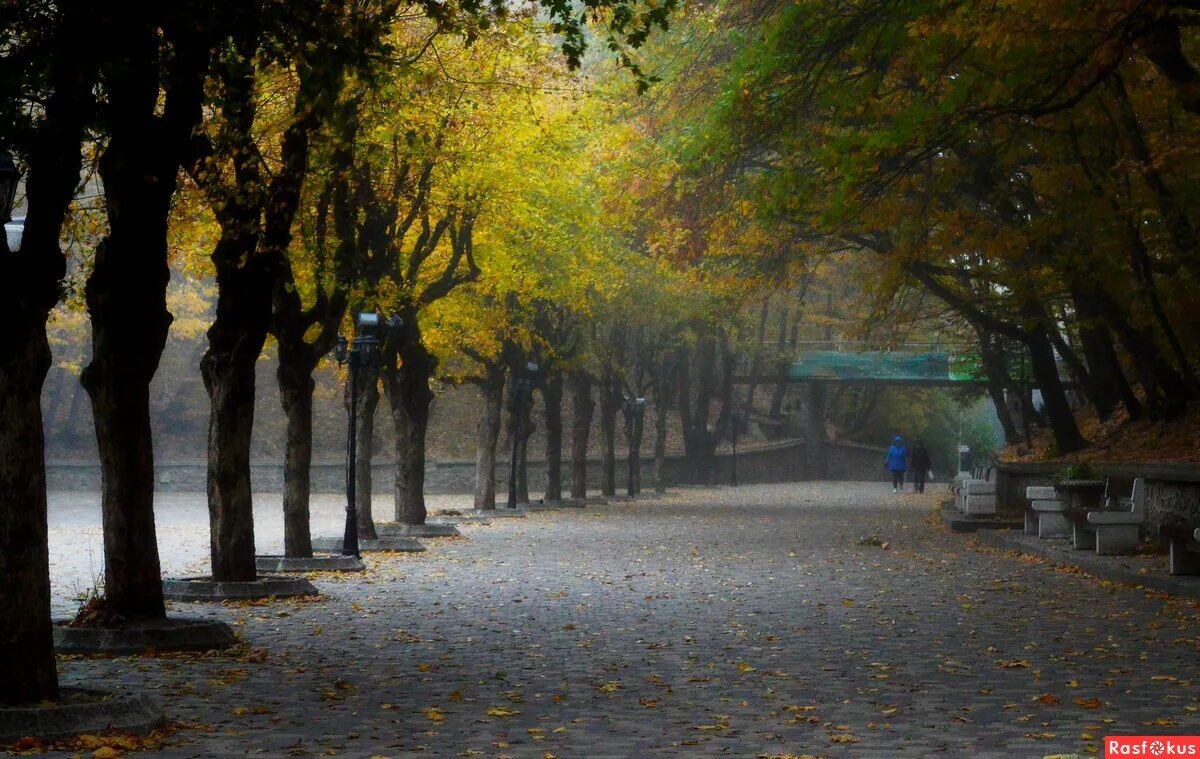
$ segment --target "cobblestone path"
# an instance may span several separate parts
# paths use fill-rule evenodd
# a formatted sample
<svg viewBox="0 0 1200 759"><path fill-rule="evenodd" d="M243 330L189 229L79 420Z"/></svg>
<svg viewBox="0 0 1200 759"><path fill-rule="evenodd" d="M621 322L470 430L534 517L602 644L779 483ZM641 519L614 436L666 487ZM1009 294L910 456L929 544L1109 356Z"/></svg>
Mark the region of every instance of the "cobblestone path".
<svg viewBox="0 0 1200 759"><path fill-rule="evenodd" d="M1200 734L1200 612L1197 607L980 549L930 523L934 496L893 496L887 486L847 482L682 491L658 501L563 510L462 528L466 538L442 541L422 555L371 560L372 570L359 578L319 578L323 601L243 607L176 605L172 613L211 614L233 621L246 644L235 654L62 662L65 682L116 684L159 693L171 717L183 724L162 754L175 757L290 756L584 757L725 756L1042 756L1099 749L1104 734Z"/></svg>

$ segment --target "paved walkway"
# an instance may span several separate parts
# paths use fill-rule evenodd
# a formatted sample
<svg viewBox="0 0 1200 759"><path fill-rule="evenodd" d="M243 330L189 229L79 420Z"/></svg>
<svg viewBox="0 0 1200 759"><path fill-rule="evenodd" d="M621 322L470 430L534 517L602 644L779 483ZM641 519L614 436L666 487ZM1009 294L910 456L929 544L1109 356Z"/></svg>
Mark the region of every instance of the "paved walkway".
<svg viewBox="0 0 1200 759"><path fill-rule="evenodd" d="M738 756L1041 756L1097 748L1104 734L1200 734L1197 676L1200 611L1195 607L975 548L929 521L934 496L893 496L886 486L841 482L680 492L663 501L560 511L463 529L467 538L444 541L425 553L372 561L372 571L362 577L319 581L325 601L236 608L197 604L185 610L234 620L247 645L239 654L215 656L63 662L64 681L146 688L161 694L171 716L184 724L163 754L171 757L304 756L652 757L662 755ZM888 547L859 543L874 535Z"/></svg>

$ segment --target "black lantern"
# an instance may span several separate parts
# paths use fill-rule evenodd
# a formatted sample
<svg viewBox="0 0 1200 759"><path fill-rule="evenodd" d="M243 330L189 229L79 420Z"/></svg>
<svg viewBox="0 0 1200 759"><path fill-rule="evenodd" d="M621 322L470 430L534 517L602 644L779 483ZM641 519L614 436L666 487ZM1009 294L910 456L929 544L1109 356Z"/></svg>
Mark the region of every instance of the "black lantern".
<svg viewBox="0 0 1200 759"><path fill-rule="evenodd" d="M347 512L342 553L346 555L359 556L356 498L356 457L358 378L359 369L364 361L369 362L374 356L378 345L381 320L377 313L365 312L358 314L355 321L356 333L352 342L339 334L334 349L334 355L339 364L348 364L348 381L350 388L350 401L348 409L347 465L346 481Z"/></svg>
<svg viewBox="0 0 1200 759"><path fill-rule="evenodd" d="M11 220L20 174L10 154L6 152L0 152L0 223L6 223Z"/></svg>

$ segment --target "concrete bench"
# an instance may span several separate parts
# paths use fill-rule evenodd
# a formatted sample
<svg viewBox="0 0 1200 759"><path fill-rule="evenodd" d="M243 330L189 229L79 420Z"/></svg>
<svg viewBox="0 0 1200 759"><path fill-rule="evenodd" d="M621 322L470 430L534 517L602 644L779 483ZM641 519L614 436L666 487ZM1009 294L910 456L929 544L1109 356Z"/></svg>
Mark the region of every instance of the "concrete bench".
<svg viewBox="0 0 1200 759"><path fill-rule="evenodd" d="M1169 543L1169 567L1171 575L1200 575L1200 528L1193 528L1178 524L1163 524L1160 528L1160 533Z"/></svg>
<svg viewBox="0 0 1200 759"><path fill-rule="evenodd" d="M955 505L958 512L969 515L994 515L996 510L996 496L995 483L991 481L991 469L974 469L971 478L967 479L956 478L955 489Z"/></svg>
<svg viewBox="0 0 1200 759"><path fill-rule="evenodd" d="M1026 490L1026 499L1031 503L1025 514L1025 533L1043 538L1059 537L1066 536L1069 532L1069 527L1063 514L1066 505L1052 486L1028 486Z"/></svg>
<svg viewBox="0 0 1200 759"><path fill-rule="evenodd" d="M994 515L996 511L996 490L995 483L984 480L972 480L963 484L963 513L973 516Z"/></svg>
<svg viewBox="0 0 1200 759"><path fill-rule="evenodd" d="M1136 552L1138 546L1141 526L1144 521L1146 500L1145 482L1143 478L1137 478L1134 482L1130 498L1115 498L1108 495L1107 483L1104 493L1101 510L1069 509L1066 516L1073 522L1073 547L1079 550L1094 550L1099 555L1128 555ZM1108 508L1111 503L1117 508Z"/></svg>

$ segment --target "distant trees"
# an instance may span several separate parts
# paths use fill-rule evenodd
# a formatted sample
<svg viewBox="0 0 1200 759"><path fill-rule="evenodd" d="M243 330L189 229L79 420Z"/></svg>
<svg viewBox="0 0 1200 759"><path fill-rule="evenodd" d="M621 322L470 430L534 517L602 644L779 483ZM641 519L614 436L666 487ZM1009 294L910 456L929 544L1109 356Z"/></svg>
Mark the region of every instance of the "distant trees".
<svg viewBox="0 0 1200 759"><path fill-rule="evenodd" d="M721 69L725 78L705 126L685 155L711 203L707 215L739 206L809 242L798 255L818 256L822 247L855 251L867 258L872 275L865 285L883 299L912 287L937 297L975 331L995 382L1019 392L996 359L997 340L1021 347L1060 453L1085 446L1060 379L1060 358L1103 417L1120 404L1129 416L1170 416L1197 395L1194 364L1200 354L1185 304L1195 258L1190 176L1197 126L1186 82L1192 67L1185 51L1196 12L1185 4L1166 3L1155 12L1104 2L1083 9L1022 2L1000 6L967 6L933 0L907 5L797 3L770 7L750 21L729 9L729 20L754 26L756 43L742 46Z"/></svg>

